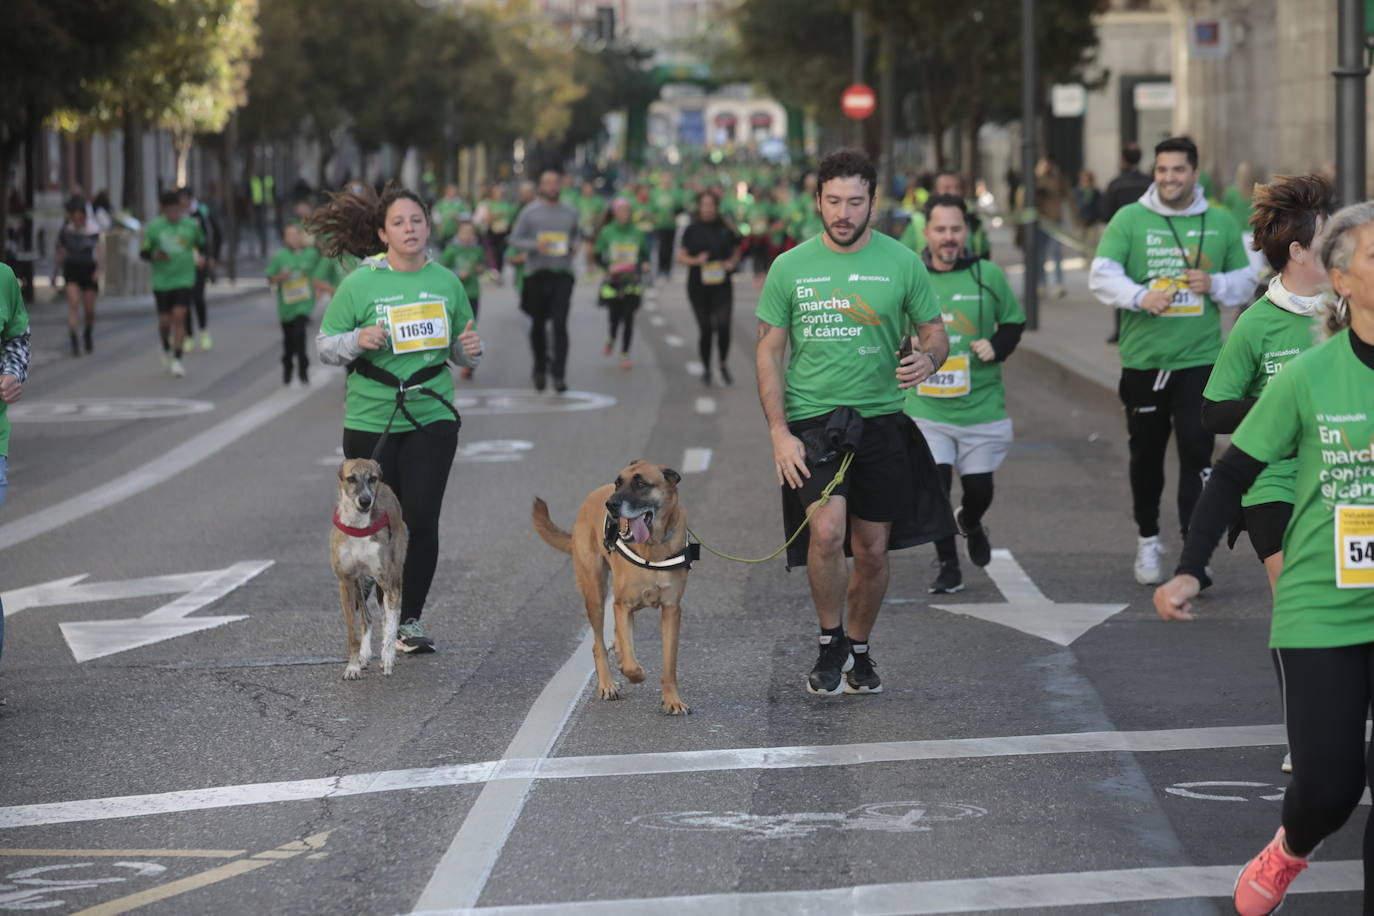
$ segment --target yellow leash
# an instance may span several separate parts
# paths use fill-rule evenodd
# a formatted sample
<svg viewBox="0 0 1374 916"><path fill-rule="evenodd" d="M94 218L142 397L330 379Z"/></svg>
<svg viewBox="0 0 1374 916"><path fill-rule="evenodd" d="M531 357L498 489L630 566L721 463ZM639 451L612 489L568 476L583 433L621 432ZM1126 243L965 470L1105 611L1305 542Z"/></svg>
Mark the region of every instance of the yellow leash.
<svg viewBox="0 0 1374 916"><path fill-rule="evenodd" d="M808 511L803 521L788 539L776 550L767 556L759 558L746 558L735 556L716 550L708 544L689 527L687 528L688 534L698 542L700 546L719 558L744 563L761 563L774 559L789 547L808 525L816 511L827 502L834 488L842 482L853 457L853 452L847 452L843 457L838 471L822 491L819 499Z"/></svg>

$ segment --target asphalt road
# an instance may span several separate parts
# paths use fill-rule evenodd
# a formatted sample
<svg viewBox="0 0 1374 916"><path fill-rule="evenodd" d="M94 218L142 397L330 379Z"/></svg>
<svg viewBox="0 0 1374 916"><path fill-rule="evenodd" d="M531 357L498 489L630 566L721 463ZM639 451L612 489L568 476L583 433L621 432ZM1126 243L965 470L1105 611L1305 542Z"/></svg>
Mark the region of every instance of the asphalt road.
<svg viewBox="0 0 1374 916"><path fill-rule="evenodd" d="M1222 913L1236 871L1276 830L1283 784L1281 712L1266 649L1268 585L1248 546L1218 554L1216 586L1194 624L1162 624L1133 580L1123 421L1111 396L1024 352L1006 367L1018 441L1001 472L989 524L999 556L987 573L965 564L966 592L939 601L927 595L933 548L894 553L890 597L871 644L887 688L882 695L815 699L801 688L814 656L815 624L803 572L706 558L693 570L686 596L679 680L693 716L670 718L659 713L657 621L641 613L637 637L650 678L604 703L587 690L591 653L568 559L537 540L527 518L536 494L566 528L584 496L636 457L679 467L694 530L727 552L762 556L782 540L776 485L752 379L752 285L737 279L735 386L706 388L690 373L696 332L677 277L641 312L631 371L600 355L605 331L588 282L576 287L568 396L533 393L521 319L509 289L488 289L480 326L490 355L461 391L464 425L444 509L441 560L424 623L441 651L399 660L395 676L342 681L344 637L326 552L340 432L342 376L316 370L312 389L281 388L275 313L264 294L222 302L212 311L213 351L189 355L185 380L162 374L150 312L103 321L94 357L63 357L63 322L51 306L35 311L36 367L14 429L8 501L0 518L0 584L8 616L0 706L0 910L112 914L407 913L422 909L487 913ZM1285 913L1332 914L1358 910L1359 830L1352 824L1327 842Z"/></svg>

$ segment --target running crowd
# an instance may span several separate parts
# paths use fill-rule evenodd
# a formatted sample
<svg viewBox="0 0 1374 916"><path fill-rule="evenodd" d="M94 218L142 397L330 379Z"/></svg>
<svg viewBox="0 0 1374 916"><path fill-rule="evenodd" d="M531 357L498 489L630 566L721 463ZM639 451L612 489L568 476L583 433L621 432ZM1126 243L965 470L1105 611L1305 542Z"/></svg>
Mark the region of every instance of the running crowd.
<svg viewBox="0 0 1374 916"><path fill-rule="evenodd" d="M604 353L630 370L635 315L643 297L681 264L698 326L703 384L728 383L733 276L748 262L759 290L755 372L789 534L802 527L787 562L806 569L819 627L817 660L805 683L814 695L875 694L883 690L870 639L887 589L889 549L934 542L939 563L932 594L962 589L958 537L974 566L989 564L993 478L1014 441L1000 369L1021 339L1026 319L958 175L941 173L900 239L872 228L878 174L864 153L841 149L804 175L771 177L763 169L690 167L650 174L613 195L552 170L518 186L514 201L495 183L470 202L452 185L432 205L408 190L351 183L318 208L302 207L265 271L276 293L283 336L283 382L308 380L307 326L319 295L329 298L315 341L319 361L349 368L342 438L346 458L377 456L410 528L398 650L434 651L420 620L437 561L439 512L460 428L448 360L471 379L485 352L476 328L483 283L502 283L508 262L529 327L533 388L567 389L568 314L578 273L594 276L608 322ZM1157 144L1144 192L1110 216L1090 266L1091 293L1120 315L1121 396L1129 441L1129 477L1137 539L1133 573L1168 620L1188 620L1193 597L1213 583L1208 559L1222 535L1246 533L1274 591L1271 644L1288 729L1292 776L1278 832L1238 876L1234 903L1245 916L1272 913L1321 841L1349 819L1374 773L1365 751L1365 723L1374 694L1374 399L1374 201L1334 212L1332 186L1320 176L1279 177L1255 188L1248 226L1209 202L1199 185L1198 149L1180 136ZM209 257L206 230L174 191L146 232L163 348L175 375ZM0 270L0 401L16 401L27 372L28 333L14 278ZM1165 572L1159 519L1169 438L1180 456L1177 503L1184 547L1171 579ZM63 235L75 352L81 342L77 322L90 271L81 239ZM8 430L0 404L0 501L4 494ZM1366 885L1374 888L1373 820L1365 840ZM1223 345L1220 309L1245 307ZM1273 275L1261 290L1249 251L1260 252ZM1232 434L1232 446L1213 463L1215 435Z"/></svg>

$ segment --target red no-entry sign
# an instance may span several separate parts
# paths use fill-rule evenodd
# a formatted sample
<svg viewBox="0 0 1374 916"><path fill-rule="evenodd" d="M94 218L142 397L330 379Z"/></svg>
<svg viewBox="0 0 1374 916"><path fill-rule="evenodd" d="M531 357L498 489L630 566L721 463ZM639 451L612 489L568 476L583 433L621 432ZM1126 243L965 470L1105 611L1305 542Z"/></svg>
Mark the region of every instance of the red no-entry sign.
<svg viewBox="0 0 1374 916"><path fill-rule="evenodd" d="M844 115L850 119L859 120L866 119L874 113L876 106L876 96L872 88L863 84L852 84L843 91L841 99L841 105Z"/></svg>

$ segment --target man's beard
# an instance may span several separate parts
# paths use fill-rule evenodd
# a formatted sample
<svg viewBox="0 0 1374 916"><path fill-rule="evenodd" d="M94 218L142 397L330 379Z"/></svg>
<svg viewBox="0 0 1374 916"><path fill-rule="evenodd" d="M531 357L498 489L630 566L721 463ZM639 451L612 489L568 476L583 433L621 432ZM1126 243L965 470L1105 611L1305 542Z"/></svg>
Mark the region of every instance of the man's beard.
<svg viewBox="0 0 1374 916"><path fill-rule="evenodd" d="M871 217L871 210L862 223L857 225L848 241L844 241L837 237L834 231L832 231L832 224L825 224L824 227L826 233L837 246L844 248L851 246L855 242L862 236L868 227Z"/></svg>

